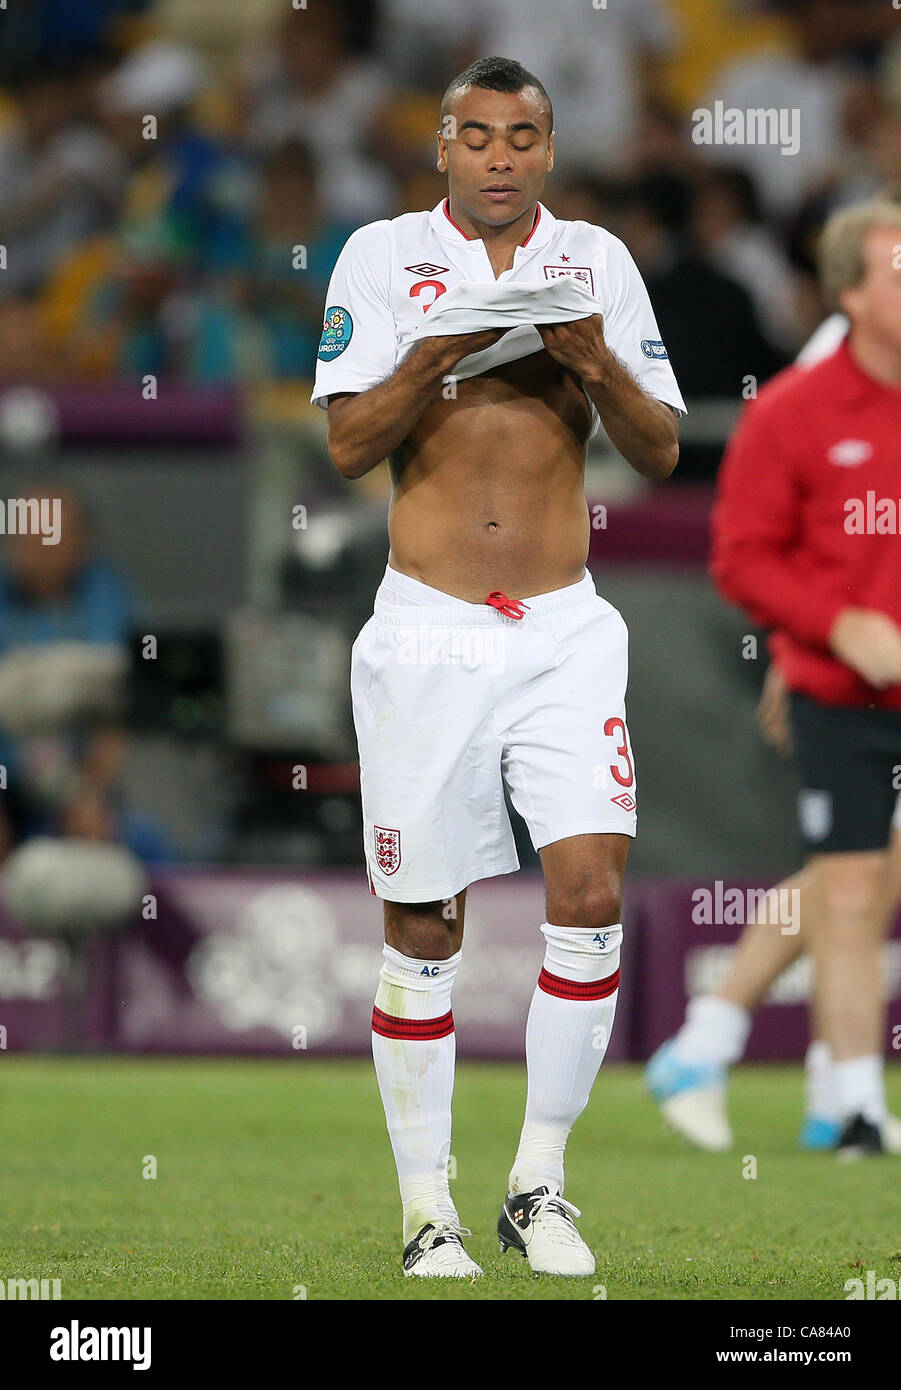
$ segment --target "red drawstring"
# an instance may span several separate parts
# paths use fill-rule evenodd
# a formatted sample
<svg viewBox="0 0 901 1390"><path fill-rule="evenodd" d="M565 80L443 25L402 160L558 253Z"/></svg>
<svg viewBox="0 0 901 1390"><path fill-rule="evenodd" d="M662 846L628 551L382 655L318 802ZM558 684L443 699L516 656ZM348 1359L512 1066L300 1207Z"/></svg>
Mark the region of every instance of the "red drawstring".
<svg viewBox="0 0 901 1390"><path fill-rule="evenodd" d="M493 591L487 597L485 601L488 605L495 607L498 611L513 619L522 619L528 608L522 601L511 599L501 591Z"/></svg>

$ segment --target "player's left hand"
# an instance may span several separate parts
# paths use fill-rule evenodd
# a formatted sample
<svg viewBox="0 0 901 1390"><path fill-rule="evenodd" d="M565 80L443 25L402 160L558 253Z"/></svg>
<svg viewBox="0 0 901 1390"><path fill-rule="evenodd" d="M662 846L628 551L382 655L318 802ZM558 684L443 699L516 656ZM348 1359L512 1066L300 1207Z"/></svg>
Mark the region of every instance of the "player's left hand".
<svg viewBox="0 0 901 1390"><path fill-rule="evenodd" d="M596 314L585 318L557 324L536 324L537 329L549 354L560 364L581 376L589 375L608 353L603 331L604 323L602 315Z"/></svg>

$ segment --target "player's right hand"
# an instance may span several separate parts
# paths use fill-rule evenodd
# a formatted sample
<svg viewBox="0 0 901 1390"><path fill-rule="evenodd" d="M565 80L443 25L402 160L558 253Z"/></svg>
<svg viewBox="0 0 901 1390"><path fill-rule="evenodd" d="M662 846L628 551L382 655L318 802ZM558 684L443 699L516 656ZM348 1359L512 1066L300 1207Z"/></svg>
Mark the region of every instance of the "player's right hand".
<svg viewBox="0 0 901 1390"><path fill-rule="evenodd" d="M501 328L484 330L470 333L423 338L420 342L419 350L431 355L437 360L454 364L466 357L489 348L499 341L509 330Z"/></svg>
<svg viewBox="0 0 901 1390"><path fill-rule="evenodd" d="M829 634L829 647L834 655L870 685L882 689L901 683L901 630L890 617L880 611L849 607L841 611Z"/></svg>

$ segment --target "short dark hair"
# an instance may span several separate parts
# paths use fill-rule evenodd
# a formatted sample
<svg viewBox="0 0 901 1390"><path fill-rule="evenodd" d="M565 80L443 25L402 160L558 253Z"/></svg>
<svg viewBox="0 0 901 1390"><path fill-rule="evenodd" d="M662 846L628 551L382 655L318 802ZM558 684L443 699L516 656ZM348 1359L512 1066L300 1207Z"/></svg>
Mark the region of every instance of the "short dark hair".
<svg viewBox="0 0 901 1390"><path fill-rule="evenodd" d="M554 129L553 107L548 93L542 82L517 61L498 56L490 56L476 61L453 79L448 86L442 101L441 114L443 119L448 106L458 92L470 86L509 94L516 93L527 87L533 87L546 102L549 110L550 132Z"/></svg>

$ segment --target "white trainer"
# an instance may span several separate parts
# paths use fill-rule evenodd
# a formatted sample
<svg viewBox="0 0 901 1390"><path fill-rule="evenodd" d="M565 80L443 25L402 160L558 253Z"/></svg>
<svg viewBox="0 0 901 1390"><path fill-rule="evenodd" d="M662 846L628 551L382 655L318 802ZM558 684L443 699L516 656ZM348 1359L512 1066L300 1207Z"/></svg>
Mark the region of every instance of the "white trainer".
<svg viewBox="0 0 901 1390"><path fill-rule="evenodd" d="M404 1275L423 1277L476 1278L483 1275L483 1271L470 1257L463 1246L462 1236L472 1234L469 1229L441 1222L426 1224L405 1248L403 1258Z"/></svg>
<svg viewBox="0 0 901 1390"><path fill-rule="evenodd" d="M528 1193L508 1195L501 1212L497 1228L501 1252L514 1248L527 1258L533 1273L577 1277L586 1277L595 1273L595 1258L579 1234L572 1217L582 1215L578 1208L547 1187L540 1187Z"/></svg>
<svg viewBox="0 0 901 1390"><path fill-rule="evenodd" d="M901 1119L889 1113L881 1127L883 1147L887 1153L896 1155L901 1154Z"/></svg>
<svg viewBox="0 0 901 1390"><path fill-rule="evenodd" d="M719 1085L694 1087L677 1093L660 1102L664 1117L682 1136L701 1149L712 1152L723 1152L732 1147L733 1139L726 1112L726 1087Z"/></svg>

